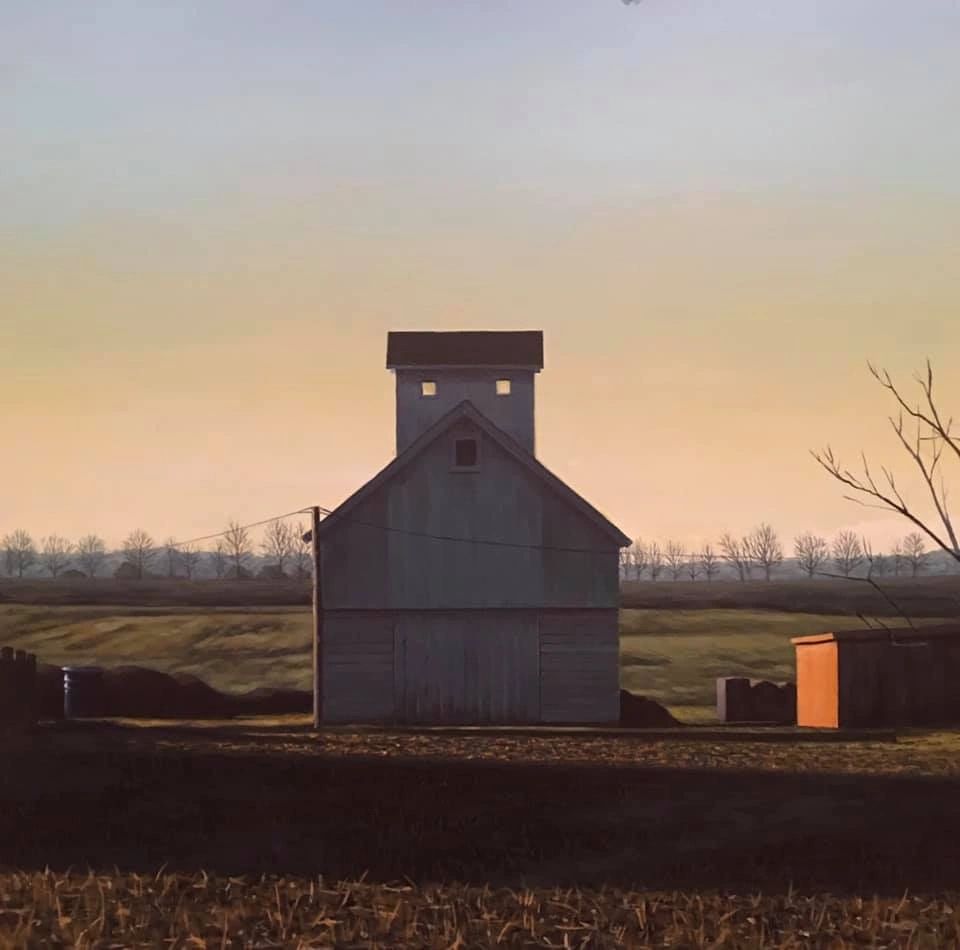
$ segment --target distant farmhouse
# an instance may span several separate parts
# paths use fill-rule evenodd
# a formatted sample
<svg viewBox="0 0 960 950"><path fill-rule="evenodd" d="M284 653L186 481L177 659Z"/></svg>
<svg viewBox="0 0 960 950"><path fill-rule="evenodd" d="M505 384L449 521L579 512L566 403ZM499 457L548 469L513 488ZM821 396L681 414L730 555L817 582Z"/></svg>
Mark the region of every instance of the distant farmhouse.
<svg viewBox="0 0 960 950"><path fill-rule="evenodd" d="M543 337L540 331L513 332L390 332L386 365L396 376L396 458L320 523L324 622L318 661L324 722L509 723L613 723L619 719L618 650L619 551L631 540L535 458L534 379L543 366Z"/></svg>

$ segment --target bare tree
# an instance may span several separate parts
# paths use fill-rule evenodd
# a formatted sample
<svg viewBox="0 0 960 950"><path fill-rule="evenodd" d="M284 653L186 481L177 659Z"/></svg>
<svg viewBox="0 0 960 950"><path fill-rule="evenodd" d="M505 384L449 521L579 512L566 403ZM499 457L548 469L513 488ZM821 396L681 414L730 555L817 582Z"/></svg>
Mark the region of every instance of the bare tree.
<svg viewBox="0 0 960 950"><path fill-rule="evenodd" d="M211 559L215 575L218 579L223 578L226 572L227 556L227 551L224 542L219 540L211 554Z"/></svg>
<svg viewBox="0 0 960 950"><path fill-rule="evenodd" d="M294 546L292 558L297 579L303 580L311 575L312 559L312 543L304 540L308 530L304 524L298 523L294 530Z"/></svg>
<svg viewBox="0 0 960 950"><path fill-rule="evenodd" d="M131 532L123 542L122 553L125 560L135 569L137 579L142 579L148 571L149 567L157 552L152 538L145 530L138 528Z"/></svg>
<svg viewBox="0 0 960 950"><path fill-rule="evenodd" d="M172 579L177 576L177 568L180 561L180 555L175 538L169 537L164 543L164 556L166 561L167 577Z"/></svg>
<svg viewBox="0 0 960 950"><path fill-rule="evenodd" d="M736 539L728 532L723 535L720 540L721 557L737 570L740 581L744 582L751 576L752 566L751 558L745 539Z"/></svg>
<svg viewBox="0 0 960 950"><path fill-rule="evenodd" d="M106 546L104 540L94 534L88 534L80 539L77 544L77 560L82 570L91 578L96 576L106 560Z"/></svg>
<svg viewBox="0 0 960 950"><path fill-rule="evenodd" d="M622 580L628 580L631 560L629 548L622 548L619 553L619 561L620 575Z"/></svg>
<svg viewBox="0 0 960 950"><path fill-rule="evenodd" d="M918 532L911 532L904 537L903 544L904 560L911 570L911 576L916 577L926 566L929 555L925 550L925 542L923 536Z"/></svg>
<svg viewBox="0 0 960 950"><path fill-rule="evenodd" d="M647 555L646 546L641 539L636 539L630 549L630 558L634 574L634 579L638 581L642 579L642 575L647 568Z"/></svg>
<svg viewBox="0 0 960 950"><path fill-rule="evenodd" d="M888 556L880 552L876 552L873 556L872 568L873 574L879 577L885 576L889 573L890 567L890 560Z"/></svg>
<svg viewBox="0 0 960 950"><path fill-rule="evenodd" d="M743 540L743 545L749 558L760 565L764 571L765 579L769 582L771 578L772 570L783 561L783 552L781 544L775 530L768 524L764 522Z"/></svg>
<svg viewBox="0 0 960 950"><path fill-rule="evenodd" d="M179 559L183 567L187 579L192 580L202 557L201 553L195 545L185 545L179 551Z"/></svg>
<svg viewBox="0 0 960 950"><path fill-rule="evenodd" d="M683 571L685 554L683 545L676 541L671 540L666 543L664 551L664 559L669 570L673 581L678 581Z"/></svg>
<svg viewBox="0 0 960 950"><path fill-rule="evenodd" d="M237 579L242 579L247 573L245 565L252 555L251 543L248 530L235 521L230 521L224 536L224 540L228 557L233 563L233 569Z"/></svg>
<svg viewBox="0 0 960 950"><path fill-rule="evenodd" d="M699 555L699 560L707 581L711 581L719 574L720 568L718 561L718 557L710 544L706 544L703 548Z"/></svg>
<svg viewBox="0 0 960 950"><path fill-rule="evenodd" d="M890 469L881 466L884 482L883 487L879 486L872 474L865 454L861 452L863 475L856 475L841 465L828 445L821 453L812 452L813 457L830 475L862 497L844 495L847 499L867 506L896 511L910 522L960 564L960 546L948 508L946 484L942 472L937 471L946 448L960 461L960 439L952 434L953 418L943 421L933 394L933 370L928 358L925 376L914 375L923 395L923 403L909 404L895 385L887 371L879 371L868 363L869 370L882 387L892 394L899 407L897 418L887 417L901 445L920 473L936 513L936 520L922 518L907 504ZM905 415L914 422L914 431L911 436L905 433Z"/></svg>
<svg viewBox="0 0 960 950"><path fill-rule="evenodd" d="M22 578L25 572L35 563L37 555L33 540L28 532L23 529L17 529L3 537L2 543L4 551L6 571L11 577L15 572L17 576Z"/></svg>
<svg viewBox="0 0 960 950"><path fill-rule="evenodd" d="M702 563L698 555L691 553L687 559L686 564L686 572L691 581L695 581L701 575L703 567Z"/></svg>
<svg viewBox="0 0 960 950"><path fill-rule="evenodd" d="M829 556L829 549L827 540L810 532L805 532L794 538L794 553L797 559L799 567L811 578L827 560Z"/></svg>
<svg viewBox="0 0 960 950"><path fill-rule="evenodd" d="M74 545L66 539L57 535L51 535L43 539L40 560L43 566L54 579L65 569L69 566Z"/></svg>
<svg viewBox="0 0 960 950"><path fill-rule="evenodd" d="M875 571L877 555L874 552L872 544L866 536L861 536L861 549L867 565L867 571L866 575L867 579L871 579Z"/></svg>
<svg viewBox="0 0 960 950"><path fill-rule="evenodd" d="M663 552L658 542L654 541L645 546L645 550L647 563L647 568L652 582L657 581L663 569L664 565Z"/></svg>
<svg viewBox="0 0 960 950"><path fill-rule="evenodd" d="M898 541L894 544L891 555L893 566L893 572L894 576L899 576L903 571L905 564L905 560L902 542Z"/></svg>
<svg viewBox="0 0 960 950"><path fill-rule="evenodd" d="M863 554L859 539L855 533L847 529L838 533L833 542L832 549L833 560L836 567L843 575L849 577L863 561Z"/></svg>
<svg viewBox="0 0 960 950"><path fill-rule="evenodd" d="M293 553L295 541L293 528L286 523L276 519L268 525L265 532L264 542L262 548L266 555L274 560L279 573L283 575L285 562L290 558Z"/></svg>

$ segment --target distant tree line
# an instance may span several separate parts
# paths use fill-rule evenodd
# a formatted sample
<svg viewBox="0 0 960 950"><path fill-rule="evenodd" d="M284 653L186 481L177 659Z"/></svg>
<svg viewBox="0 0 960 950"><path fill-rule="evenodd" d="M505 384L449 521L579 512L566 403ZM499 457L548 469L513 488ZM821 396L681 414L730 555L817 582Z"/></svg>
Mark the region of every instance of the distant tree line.
<svg viewBox="0 0 960 950"><path fill-rule="evenodd" d="M784 549L776 531L768 523L762 523L749 534L739 537L728 532L721 536L716 547L709 543L692 553L677 541L669 540L664 543L639 539L621 552L621 576L628 580L715 580L724 567L742 582L761 576L769 582L784 565ZM877 551L868 539L848 530L842 530L832 540L808 531L793 538L793 554L796 567L810 578L831 574L851 577L859 573L868 577L899 576L917 577L928 568L931 555L921 533L912 532L896 543L888 554Z"/></svg>
<svg viewBox="0 0 960 950"><path fill-rule="evenodd" d="M246 579L256 576L272 580L308 578L311 572L311 548L303 539L307 530L304 525L277 520L267 525L258 546L247 528L233 520L205 551L195 543L179 544L172 537L158 545L149 533L140 527L131 531L118 549L110 551L102 538L95 534L85 535L75 542L55 534L35 540L26 529L17 529L0 538L0 556L4 573L9 576L21 578L39 573L52 578L98 578L111 573L115 578L129 580L159 577L193 580L200 576L228 579ZM260 566L255 575L256 560Z"/></svg>

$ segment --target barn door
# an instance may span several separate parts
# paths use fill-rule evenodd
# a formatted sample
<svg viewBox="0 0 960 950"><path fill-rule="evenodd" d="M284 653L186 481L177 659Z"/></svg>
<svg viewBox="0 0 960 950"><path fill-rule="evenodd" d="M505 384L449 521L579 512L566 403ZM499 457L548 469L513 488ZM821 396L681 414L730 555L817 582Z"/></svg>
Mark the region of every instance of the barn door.
<svg viewBox="0 0 960 950"><path fill-rule="evenodd" d="M395 629L395 694L398 717L401 721L442 724L527 723L539 721L540 712L538 623L535 615L514 616L479 613L475 615L461 614L420 615L399 619Z"/></svg>

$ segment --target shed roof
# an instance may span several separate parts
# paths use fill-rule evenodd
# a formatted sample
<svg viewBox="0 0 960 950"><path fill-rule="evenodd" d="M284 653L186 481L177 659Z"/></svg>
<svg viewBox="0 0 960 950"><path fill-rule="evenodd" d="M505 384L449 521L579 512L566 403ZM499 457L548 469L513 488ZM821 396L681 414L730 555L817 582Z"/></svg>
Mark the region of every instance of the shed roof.
<svg viewBox="0 0 960 950"><path fill-rule="evenodd" d="M543 367L543 332L537 331L393 331L388 333L386 365L389 369L404 366L508 366Z"/></svg>
<svg viewBox="0 0 960 950"><path fill-rule="evenodd" d="M482 413L468 400L464 400L443 416L369 481L344 501L320 523L319 532L321 537L342 521L349 520L349 514L378 488L396 476L438 438L463 418L471 421L519 463L525 467L608 536L618 549L630 545L631 539L564 482L545 467L529 452Z"/></svg>

